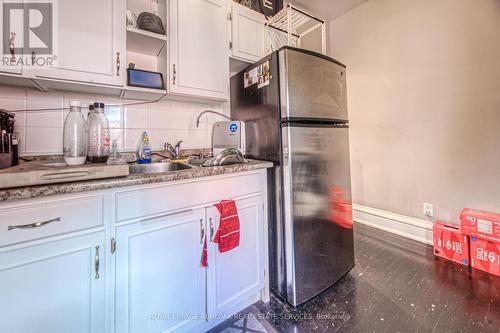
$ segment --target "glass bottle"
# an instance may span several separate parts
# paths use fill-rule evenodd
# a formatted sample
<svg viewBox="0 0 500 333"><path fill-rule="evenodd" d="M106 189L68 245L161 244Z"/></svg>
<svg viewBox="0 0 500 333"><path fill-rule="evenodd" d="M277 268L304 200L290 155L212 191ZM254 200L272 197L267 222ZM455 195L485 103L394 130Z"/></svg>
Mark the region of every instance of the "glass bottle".
<svg viewBox="0 0 500 333"><path fill-rule="evenodd" d="M63 146L63 156L67 165L81 165L85 163L86 155L85 120L81 110L80 102L76 101L70 101L70 111L67 116L64 123Z"/></svg>
<svg viewBox="0 0 500 333"><path fill-rule="evenodd" d="M88 161L91 163L106 163L109 157L110 145L110 133L109 124L104 111L105 106L104 103L95 102L94 105L94 111L89 113L88 120Z"/></svg>

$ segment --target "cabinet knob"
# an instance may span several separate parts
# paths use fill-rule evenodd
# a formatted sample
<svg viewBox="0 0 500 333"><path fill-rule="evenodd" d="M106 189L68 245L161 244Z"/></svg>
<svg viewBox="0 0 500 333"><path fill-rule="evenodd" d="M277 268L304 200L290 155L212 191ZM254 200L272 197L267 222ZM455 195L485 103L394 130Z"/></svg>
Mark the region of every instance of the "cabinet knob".
<svg viewBox="0 0 500 333"><path fill-rule="evenodd" d="M203 244L205 236L205 227L203 221L204 223L203 219L200 219L200 233L201 235L200 240L200 244Z"/></svg>
<svg viewBox="0 0 500 333"><path fill-rule="evenodd" d="M117 52L116 65L117 72L117 76L120 76L121 61L120 58L120 52Z"/></svg>
<svg viewBox="0 0 500 333"><path fill-rule="evenodd" d="M100 264L99 247L100 246L96 246L95 249L95 279L99 279L100 277L99 272Z"/></svg>
<svg viewBox="0 0 500 333"><path fill-rule="evenodd" d="M214 227L213 218L211 217L209 218L210 232L210 241L214 240L213 239L214 233Z"/></svg>
<svg viewBox="0 0 500 333"><path fill-rule="evenodd" d="M177 74L176 70L176 66L177 65L173 64L173 77L172 75L173 85L177 84L176 83L176 74Z"/></svg>

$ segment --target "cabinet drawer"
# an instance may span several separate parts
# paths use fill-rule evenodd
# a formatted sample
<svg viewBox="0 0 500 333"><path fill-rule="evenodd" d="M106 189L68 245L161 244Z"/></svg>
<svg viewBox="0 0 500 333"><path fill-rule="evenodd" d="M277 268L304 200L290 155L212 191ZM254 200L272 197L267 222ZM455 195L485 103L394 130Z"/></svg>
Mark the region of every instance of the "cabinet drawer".
<svg viewBox="0 0 500 333"><path fill-rule="evenodd" d="M229 199L260 192L267 186L265 173L261 172L238 175L230 175L221 177L204 179L186 183L174 183L165 185L120 192L116 193L116 217L117 221L122 221L150 216L167 212L189 208L219 201L225 199Z"/></svg>
<svg viewBox="0 0 500 333"><path fill-rule="evenodd" d="M0 205L0 247L31 241L71 232L77 231L94 227L103 226L104 222L104 214L103 207L104 198L101 194L97 196L82 197L67 199L37 201L24 204L4 205Z"/></svg>

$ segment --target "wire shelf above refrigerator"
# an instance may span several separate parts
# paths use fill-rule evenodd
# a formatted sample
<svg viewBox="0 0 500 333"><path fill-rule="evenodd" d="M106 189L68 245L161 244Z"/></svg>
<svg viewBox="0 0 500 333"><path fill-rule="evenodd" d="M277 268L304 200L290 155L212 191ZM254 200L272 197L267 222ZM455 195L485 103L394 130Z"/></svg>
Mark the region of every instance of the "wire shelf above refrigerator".
<svg viewBox="0 0 500 333"><path fill-rule="evenodd" d="M321 45L321 53L326 54L326 28L325 21L314 16L302 10L297 8L288 3L281 11L270 19L266 25L266 52L270 53L284 46L302 47L302 38L315 32L316 31L319 39L318 44Z"/></svg>

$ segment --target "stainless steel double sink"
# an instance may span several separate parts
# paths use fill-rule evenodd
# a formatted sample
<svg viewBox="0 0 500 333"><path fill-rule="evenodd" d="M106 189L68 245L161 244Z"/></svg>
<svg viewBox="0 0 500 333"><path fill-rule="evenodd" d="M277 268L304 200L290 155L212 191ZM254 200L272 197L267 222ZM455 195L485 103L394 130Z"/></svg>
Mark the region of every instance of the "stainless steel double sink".
<svg viewBox="0 0 500 333"><path fill-rule="evenodd" d="M133 164L129 165L130 174L151 174L171 172L186 170L197 168L197 166L185 163L177 162L154 162L156 163L144 164Z"/></svg>

